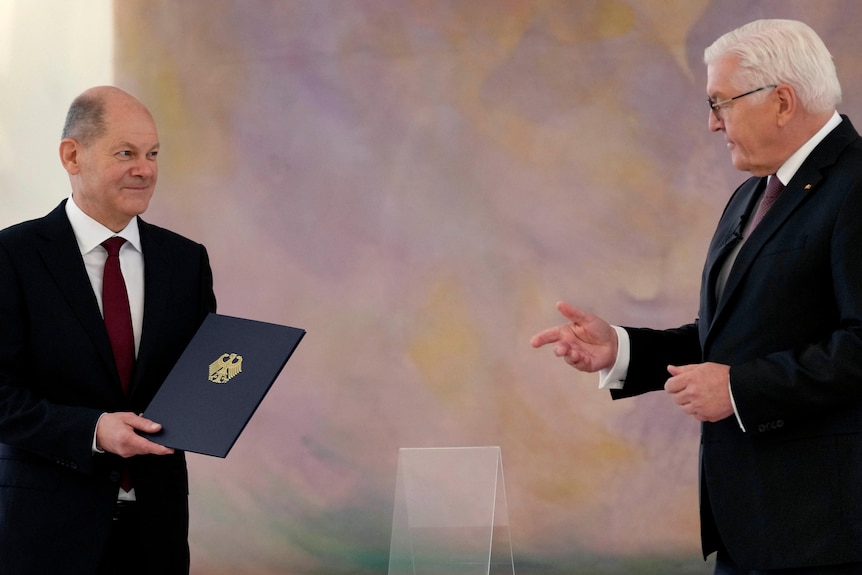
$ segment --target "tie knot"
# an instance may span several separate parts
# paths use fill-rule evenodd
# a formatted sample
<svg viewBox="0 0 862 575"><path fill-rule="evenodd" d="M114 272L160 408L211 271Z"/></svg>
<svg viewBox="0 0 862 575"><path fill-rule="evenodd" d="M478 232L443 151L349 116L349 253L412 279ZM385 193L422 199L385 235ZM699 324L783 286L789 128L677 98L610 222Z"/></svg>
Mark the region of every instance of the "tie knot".
<svg viewBox="0 0 862 575"><path fill-rule="evenodd" d="M765 197L774 198L783 190L784 186L777 176L773 174L769 178L766 189L765 193Z"/></svg>
<svg viewBox="0 0 862 575"><path fill-rule="evenodd" d="M782 191L784 186L780 180L774 174L769 177L766 189L749 227L749 234L752 232L775 202Z"/></svg>
<svg viewBox="0 0 862 575"><path fill-rule="evenodd" d="M115 236L101 243L101 244L107 251L109 256L118 256L120 248L126 241L123 237Z"/></svg>

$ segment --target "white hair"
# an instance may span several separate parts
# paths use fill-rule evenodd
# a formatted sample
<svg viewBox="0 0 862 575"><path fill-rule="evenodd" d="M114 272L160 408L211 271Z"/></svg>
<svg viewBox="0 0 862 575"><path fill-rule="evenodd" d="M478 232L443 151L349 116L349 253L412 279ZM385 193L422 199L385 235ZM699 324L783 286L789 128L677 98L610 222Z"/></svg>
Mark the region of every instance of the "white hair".
<svg viewBox="0 0 862 575"><path fill-rule="evenodd" d="M841 102L841 89L831 54L819 36L807 25L799 21L774 19L754 21L721 36L704 51L704 61L708 66L728 55L736 56L738 66L736 80L742 83L742 88L753 89L772 84L787 84L794 89L803 107L810 112L817 113L832 110Z"/></svg>

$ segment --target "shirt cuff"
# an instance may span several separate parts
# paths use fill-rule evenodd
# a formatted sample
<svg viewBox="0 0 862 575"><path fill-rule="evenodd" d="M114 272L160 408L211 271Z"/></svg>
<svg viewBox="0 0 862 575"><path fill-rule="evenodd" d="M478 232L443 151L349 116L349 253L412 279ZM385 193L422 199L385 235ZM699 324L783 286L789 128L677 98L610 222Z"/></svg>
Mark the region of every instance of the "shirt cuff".
<svg viewBox="0 0 862 575"><path fill-rule="evenodd" d="M743 432L747 432L738 412L733 393L732 387L730 383L730 377L728 374L728 387L732 408L740 428Z"/></svg>
<svg viewBox="0 0 862 575"><path fill-rule="evenodd" d="M630 339L626 330L617 326L612 326L617 335L618 343L617 357L613 366L609 369L600 370L599 389L623 389L630 362Z"/></svg>
<svg viewBox="0 0 862 575"><path fill-rule="evenodd" d="M101 419L106 413L102 413L97 421L96 425L94 429L92 443L92 453L95 454L99 453L100 454L105 453L105 451L99 448L97 444L97 431L99 423Z"/></svg>

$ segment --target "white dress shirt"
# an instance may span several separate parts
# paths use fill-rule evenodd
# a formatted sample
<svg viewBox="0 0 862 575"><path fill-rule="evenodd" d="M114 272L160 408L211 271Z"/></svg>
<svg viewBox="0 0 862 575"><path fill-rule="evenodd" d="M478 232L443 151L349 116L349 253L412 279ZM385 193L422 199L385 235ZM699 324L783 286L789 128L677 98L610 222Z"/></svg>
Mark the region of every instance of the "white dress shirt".
<svg viewBox="0 0 862 575"><path fill-rule="evenodd" d="M142 328L144 303L144 264L137 218L133 218L127 226L117 234L83 212L77 205L71 196L66 203L66 213L71 225L93 290L101 312L103 313L102 288L104 267L108 256L106 251L100 244L111 237L118 236L127 240L120 248L120 265L129 299L135 345L136 357L139 347ZM135 498L133 489L128 493L120 489L119 499L131 500ZM94 452L102 452L96 444L95 429L92 447Z"/></svg>
<svg viewBox="0 0 862 575"><path fill-rule="evenodd" d="M120 248L120 264L129 298L135 344L136 355L139 347L143 320L144 296L144 264L137 218L133 218L121 232L115 233L84 213L70 197L66 204L66 212L76 238L100 311L102 311L102 287L104 266L107 259L107 252L100 244L111 237L118 236L127 240Z"/></svg>

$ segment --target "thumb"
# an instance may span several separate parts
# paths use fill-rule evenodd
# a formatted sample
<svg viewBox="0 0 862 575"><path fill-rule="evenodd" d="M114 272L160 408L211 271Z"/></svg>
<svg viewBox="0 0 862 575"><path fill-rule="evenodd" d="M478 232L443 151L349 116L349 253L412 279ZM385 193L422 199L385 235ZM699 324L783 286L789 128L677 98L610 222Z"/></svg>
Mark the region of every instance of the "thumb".
<svg viewBox="0 0 862 575"><path fill-rule="evenodd" d="M580 310L563 301L557 302L557 310L565 317L569 320L574 323L580 322L585 318L585 314Z"/></svg>
<svg viewBox="0 0 862 575"><path fill-rule="evenodd" d="M667 370L671 376L675 376L692 370L696 368L698 364L689 364L691 365L678 366L672 365L668 365Z"/></svg>
<svg viewBox="0 0 862 575"><path fill-rule="evenodd" d="M135 417L130 423L131 426L136 429L148 433L154 433L159 431L162 426L158 423L151 420L145 417L142 414Z"/></svg>

